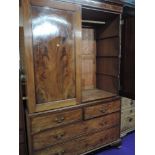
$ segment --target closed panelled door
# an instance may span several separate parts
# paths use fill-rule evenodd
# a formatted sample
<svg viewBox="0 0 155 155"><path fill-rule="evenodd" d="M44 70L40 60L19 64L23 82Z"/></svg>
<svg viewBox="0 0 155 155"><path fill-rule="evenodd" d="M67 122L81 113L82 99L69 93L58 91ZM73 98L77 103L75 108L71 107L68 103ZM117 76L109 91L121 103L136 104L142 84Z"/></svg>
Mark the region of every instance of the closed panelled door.
<svg viewBox="0 0 155 155"><path fill-rule="evenodd" d="M26 47L26 51L25 56L27 63L27 87L29 106L29 110L32 112L37 111L41 111L61 107L65 106L74 105L78 102L80 102L80 81L79 76L80 72L79 53L80 43L79 38L82 36L76 32L80 31L80 7L76 5L66 3L64 8L64 3L60 2L50 2L45 0L41 1L31 0L31 5L24 5L25 28L28 33L25 32L25 38L27 39L25 43ZM27 34L31 34L28 37ZM31 59L27 58L31 57Z"/></svg>
<svg viewBox="0 0 155 155"><path fill-rule="evenodd" d="M73 18L74 17L72 12L55 9L39 7L33 6L32 9L32 24L33 44L34 66L35 77L36 99L37 104L47 102L60 100L72 98L75 98L75 72L74 41Z"/></svg>

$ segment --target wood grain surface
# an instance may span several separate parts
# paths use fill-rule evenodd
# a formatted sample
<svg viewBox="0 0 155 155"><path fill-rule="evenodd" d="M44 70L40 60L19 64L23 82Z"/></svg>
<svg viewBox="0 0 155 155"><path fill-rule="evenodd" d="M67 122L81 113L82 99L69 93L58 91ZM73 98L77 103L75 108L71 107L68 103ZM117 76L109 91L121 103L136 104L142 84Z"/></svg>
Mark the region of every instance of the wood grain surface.
<svg viewBox="0 0 155 155"><path fill-rule="evenodd" d="M82 31L82 88L83 90L88 89L92 89L96 87L96 45L95 34L95 30L93 29L83 28Z"/></svg>
<svg viewBox="0 0 155 155"><path fill-rule="evenodd" d="M99 57L97 60L97 74L104 74L116 77L118 77L119 73L119 68L118 59L116 58L109 58Z"/></svg>
<svg viewBox="0 0 155 155"><path fill-rule="evenodd" d="M31 121L32 133L36 133L40 131L41 131L55 127L62 125L67 124L78 121L82 119L82 111L81 109L77 109L75 110L63 112L54 113L54 114L52 113L48 115L48 114L42 116L34 117L33 117Z"/></svg>
<svg viewBox="0 0 155 155"><path fill-rule="evenodd" d="M116 100L116 101L104 103L103 104L101 103L97 105L84 108L84 115L85 119L88 119L100 116L114 112L122 110L121 109L120 105L120 100Z"/></svg>
<svg viewBox="0 0 155 155"><path fill-rule="evenodd" d="M115 36L113 36L113 37L102 39L97 40L97 56L114 56L118 57L119 53L119 38Z"/></svg>
<svg viewBox="0 0 155 155"><path fill-rule="evenodd" d="M36 93L37 103L42 103L54 101L58 100L62 100L75 97L75 66L74 61L75 63L74 56L75 53L74 48L74 37L72 24L73 20L73 14L70 12L65 12L61 10L49 9L37 7L32 7L32 13L33 43L34 65L35 73Z"/></svg>
<svg viewBox="0 0 155 155"><path fill-rule="evenodd" d="M87 133L89 133L103 129L111 127L117 125L119 125L120 117L120 113L118 112L106 116L90 120L77 123L76 123L69 125L60 127L46 131L36 134L33 137L33 145L35 150L47 147L52 145L58 143L81 136Z"/></svg>
<svg viewBox="0 0 155 155"><path fill-rule="evenodd" d="M106 24L103 28L101 27L96 31L97 43L97 66L96 83L96 87L103 90L108 91L112 93L118 93L119 85L119 72L120 66L119 68L120 63L119 47L120 47L119 36L119 16L118 16L113 19L113 20Z"/></svg>
<svg viewBox="0 0 155 155"><path fill-rule="evenodd" d="M84 102L95 101L96 100L108 98L115 96L117 95L100 89L90 89L88 90L83 90L82 95L83 93L82 100Z"/></svg>
<svg viewBox="0 0 155 155"><path fill-rule="evenodd" d="M77 139L57 145L44 149L40 151L35 152L34 155L63 155L61 154L69 155L73 155L77 154L77 155L88 151L100 146L101 146L114 141L118 139L119 137L119 128L117 127L115 127L110 129L101 131L96 133L84 136L81 138Z"/></svg>

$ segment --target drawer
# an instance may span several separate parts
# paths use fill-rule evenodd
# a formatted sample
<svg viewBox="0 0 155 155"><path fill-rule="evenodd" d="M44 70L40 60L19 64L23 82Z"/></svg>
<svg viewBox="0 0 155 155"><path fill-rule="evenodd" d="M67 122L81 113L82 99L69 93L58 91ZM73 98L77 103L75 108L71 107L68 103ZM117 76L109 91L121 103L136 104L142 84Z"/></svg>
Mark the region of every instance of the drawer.
<svg viewBox="0 0 155 155"><path fill-rule="evenodd" d="M121 105L122 109L126 109L135 107L135 103L134 100L128 98L122 97L121 100Z"/></svg>
<svg viewBox="0 0 155 155"><path fill-rule="evenodd" d="M73 124L61 127L60 127L46 131L33 135L33 144L34 150L41 149L39 148L44 148L48 146L52 145L56 143L61 143L59 142L65 141L69 139L77 137L84 134L92 132L110 127L115 126L120 124L120 113L118 112L116 113L115 113L98 118Z"/></svg>
<svg viewBox="0 0 155 155"><path fill-rule="evenodd" d="M94 117L100 116L114 112L119 111L120 109L120 100L117 100L115 101L103 103L101 103L97 105L84 108L84 115L85 119L95 118Z"/></svg>
<svg viewBox="0 0 155 155"><path fill-rule="evenodd" d="M122 117L121 122L121 132L132 129L135 127L135 115L129 115L131 116Z"/></svg>
<svg viewBox="0 0 155 155"><path fill-rule="evenodd" d="M56 127L62 125L67 124L81 120L82 120L82 109L78 109L76 110L68 111L56 113L51 113L45 114L41 116L32 117L31 119L31 123L32 131L30 132L34 133L45 130L46 129L53 128L51 127Z"/></svg>
<svg viewBox="0 0 155 155"><path fill-rule="evenodd" d="M135 108L134 107L130 107L132 108L125 109L124 108L121 112L122 117L125 117L131 115L135 115Z"/></svg>
<svg viewBox="0 0 155 155"><path fill-rule="evenodd" d="M52 147L47 148L40 151L37 151L33 154L36 155L78 155L80 154L96 148L112 142L118 139L119 137L119 127L115 127L107 130L102 131L92 134L87 135L77 139L63 143L63 144L56 145Z"/></svg>

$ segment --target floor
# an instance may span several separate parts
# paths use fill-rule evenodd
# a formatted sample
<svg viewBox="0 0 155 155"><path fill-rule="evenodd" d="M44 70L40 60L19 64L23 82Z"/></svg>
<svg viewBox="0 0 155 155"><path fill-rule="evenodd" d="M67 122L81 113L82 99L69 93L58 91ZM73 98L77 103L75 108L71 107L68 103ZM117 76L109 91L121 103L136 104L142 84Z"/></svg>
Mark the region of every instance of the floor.
<svg viewBox="0 0 155 155"><path fill-rule="evenodd" d="M102 150L100 152L96 153L93 154L97 155L135 155L135 133L133 132L129 134L122 139L122 143L121 148L117 149L119 148L114 148L114 147L110 149Z"/></svg>

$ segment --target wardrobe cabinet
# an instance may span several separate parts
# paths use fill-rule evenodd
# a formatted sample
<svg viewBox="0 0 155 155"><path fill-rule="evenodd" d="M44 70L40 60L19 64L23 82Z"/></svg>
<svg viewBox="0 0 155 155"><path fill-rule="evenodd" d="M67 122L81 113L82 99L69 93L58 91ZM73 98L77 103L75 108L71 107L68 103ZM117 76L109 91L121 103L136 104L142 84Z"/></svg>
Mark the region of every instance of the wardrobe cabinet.
<svg viewBox="0 0 155 155"><path fill-rule="evenodd" d="M121 66L121 74L120 78L121 88L120 95L135 100L135 8L125 7L124 10L123 17L122 15L123 20L122 31L122 49Z"/></svg>
<svg viewBox="0 0 155 155"><path fill-rule="evenodd" d="M120 84L120 69L121 47L121 39L120 35L121 30L120 23L122 10L122 6L117 5L91 1L84 4L79 0L72 1L70 0L63 1L51 0L23 0L22 3L24 23L24 35L25 47L23 55L24 59L24 70L26 81L27 108L25 110L27 122L27 130L29 150L29 155L77 155L90 152L99 148L109 145L115 144L120 142L120 136L121 106L119 94Z"/></svg>

